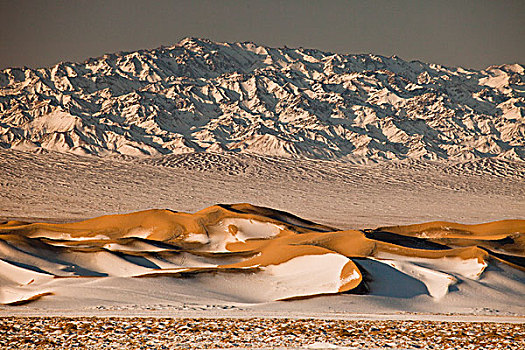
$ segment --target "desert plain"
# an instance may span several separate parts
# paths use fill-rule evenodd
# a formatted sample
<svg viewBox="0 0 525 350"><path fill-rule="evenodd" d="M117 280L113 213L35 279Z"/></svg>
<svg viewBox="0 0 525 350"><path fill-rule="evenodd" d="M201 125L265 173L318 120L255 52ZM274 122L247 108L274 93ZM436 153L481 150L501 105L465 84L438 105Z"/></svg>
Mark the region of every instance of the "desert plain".
<svg viewBox="0 0 525 350"><path fill-rule="evenodd" d="M3 269L2 331L7 346L23 348L98 347L203 348L404 348L521 348L524 343L524 273L518 264L483 254L483 264L474 263L461 269L437 262L448 258L421 260L407 253L403 259L389 251L370 259L356 251L338 259L289 266L283 270L249 271L215 271L215 266L240 264L252 255L246 249L234 248L254 241L271 241L272 230L252 216L249 224L238 223L237 241L207 242L197 237L185 247L154 244L165 241L127 228L128 238L112 237L106 243L102 237L75 237L77 231L28 231L21 235L46 244L39 257L27 244L2 238L3 263L18 269L11 274ZM38 222L65 225L105 214L125 214L157 208L168 209L168 213L201 211L218 203L247 203L280 211L263 214L300 236L312 231L325 235L331 232L368 232L366 237L388 244L380 235L370 236L375 229L433 221L473 224L500 220L515 221L519 227L525 206L522 166L518 163L489 160L449 165L437 162L394 162L362 165L349 163L224 154L194 154L151 159L101 158L43 152L1 151L2 218L4 235L17 222ZM332 266L338 271L352 261L369 289L352 292L356 285L330 287ZM415 241L398 240L399 247L440 251L458 248L423 246L428 239L421 236ZM381 260L402 260L409 265L397 269L381 264ZM513 234L515 247L510 255L517 256L520 235ZM399 336L399 329L410 329L410 336ZM189 268L204 269L198 273L183 273ZM242 212L242 207L218 206ZM456 280L443 286L443 277ZM327 252L308 252L318 256L328 256ZM500 244L495 250L503 252L506 244ZM232 267L251 268L253 263ZM260 266L282 263L274 260ZM140 221L136 227L148 228Z"/></svg>

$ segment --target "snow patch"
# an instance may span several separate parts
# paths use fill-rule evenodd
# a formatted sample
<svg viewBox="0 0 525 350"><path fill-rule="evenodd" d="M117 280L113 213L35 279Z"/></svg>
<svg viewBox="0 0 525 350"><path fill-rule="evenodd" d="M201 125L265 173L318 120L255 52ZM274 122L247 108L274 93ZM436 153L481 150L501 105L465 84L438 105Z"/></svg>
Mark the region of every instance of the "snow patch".
<svg viewBox="0 0 525 350"><path fill-rule="evenodd" d="M330 293L337 293L342 285L349 281L341 281L341 275L342 269L351 260L339 254L328 253L320 255L309 255L297 257L281 264L264 267L263 270L272 276L272 279L277 279L280 283L283 295L290 293L288 297L295 296L303 296ZM283 296L280 298L285 298L288 296ZM352 274L349 278L355 276Z"/></svg>

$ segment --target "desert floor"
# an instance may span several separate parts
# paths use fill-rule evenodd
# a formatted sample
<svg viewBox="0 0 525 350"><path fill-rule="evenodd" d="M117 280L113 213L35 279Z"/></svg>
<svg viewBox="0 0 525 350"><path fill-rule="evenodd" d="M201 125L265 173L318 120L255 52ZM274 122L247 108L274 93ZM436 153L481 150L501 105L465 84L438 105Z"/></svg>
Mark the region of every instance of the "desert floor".
<svg viewBox="0 0 525 350"><path fill-rule="evenodd" d="M525 167L521 163L493 160L486 160L456 164L428 162L391 162L379 164L362 165L325 161L279 159L240 154L228 155L203 153L148 159L113 159L52 153L37 154L0 149L0 218L13 218L61 222L88 218L108 214L123 213L152 208L164 208L178 211L193 212L218 203L248 203L286 211L310 220L344 229L355 228L372 228L383 225L396 225L438 220L466 223L478 223L506 219L525 219Z"/></svg>
<svg viewBox="0 0 525 350"><path fill-rule="evenodd" d="M364 320L358 321L310 319L263 319L259 318L239 319L201 319L90 317L65 318L61 317L24 318L8 317L0 319L0 345L5 349L85 348L92 349L104 348L203 349L224 348L245 349L357 349L397 348L406 349L521 349L525 346L525 324L499 323L419 321L378 321Z"/></svg>

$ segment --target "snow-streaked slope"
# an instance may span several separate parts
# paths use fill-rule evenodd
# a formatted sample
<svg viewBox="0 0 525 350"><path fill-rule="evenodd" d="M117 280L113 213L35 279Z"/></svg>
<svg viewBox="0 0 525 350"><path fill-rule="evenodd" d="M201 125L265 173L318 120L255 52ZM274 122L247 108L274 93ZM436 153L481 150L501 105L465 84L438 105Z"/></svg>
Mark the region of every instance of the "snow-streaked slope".
<svg viewBox="0 0 525 350"><path fill-rule="evenodd" d="M216 43L204 39L186 38L174 46L133 52L110 54L81 63L61 63L51 68L13 68L0 71L0 147L24 150L53 150L83 154L120 154L144 156L206 151L218 152L233 151L271 155L360 161L409 158L462 160L495 157L521 161L525 159L525 68L519 64L490 67L481 71L449 67L374 55L342 55L312 49L270 48L251 43Z"/></svg>

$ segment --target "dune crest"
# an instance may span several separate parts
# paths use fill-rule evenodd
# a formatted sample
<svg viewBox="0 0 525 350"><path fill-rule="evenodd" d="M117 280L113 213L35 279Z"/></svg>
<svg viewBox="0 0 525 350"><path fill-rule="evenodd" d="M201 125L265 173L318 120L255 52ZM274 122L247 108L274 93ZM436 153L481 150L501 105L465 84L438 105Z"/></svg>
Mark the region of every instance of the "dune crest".
<svg viewBox="0 0 525 350"><path fill-rule="evenodd" d="M73 223L57 224L11 221L0 224L0 304L15 304L37 299L47 295L60 299L63 286L78 284L86 278L94 280L109 278L186 278L228 298L242 302L257 303L339 293L366 293L387 296L393 285L402 284L402 293L393 297L426 295L438 301L450 293L450 287L461 281L483 279L484 270L496 261L519 271L525 269L525 220L509 220L477 225L469 225L441 222L363 230L341 230L311 222L281 211L244 204L214 205L193 214L156 209L121 215L109 215Z"/></svg>

